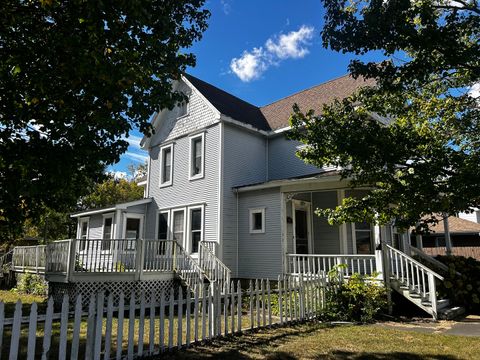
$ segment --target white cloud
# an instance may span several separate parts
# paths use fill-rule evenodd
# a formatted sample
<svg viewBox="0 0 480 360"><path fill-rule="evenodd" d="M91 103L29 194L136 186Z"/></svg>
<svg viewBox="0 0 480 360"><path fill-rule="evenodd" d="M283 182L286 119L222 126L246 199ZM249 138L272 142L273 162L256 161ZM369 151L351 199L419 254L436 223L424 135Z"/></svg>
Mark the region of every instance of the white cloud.
<svg viewBox="0 0 480 360"><path fill-rule="evenodd" d="M471 86L468 92L468 93L471 97L476 98L480 100L480 82Z"/></svg>
<svg viewBox="0 0 480 360"><path fill-rule="evenodd" d="M233 58L230 63L230 70L237 75L241 81L248 82L257 79L272 65L277 65L282 61L290 58L295 59L304 58L309 52L308 47L313 36L314 32L314 28L308 26L302 25L299 30L290 32L286 34L277 35L267 39L264 47L255 48L251 51L245 50L239 58Z"/></svg>
<svg viewBox="0 0 480 360"><path fill-rule="evenodd" d="M148 157L146 154L137 153L129 151L128 151L123 155L126 157L137 162L141 162L143 163L147 161Z"/></svg>
<svg viewBox="0 0 480 360"><path fill-rule="evenodd" d="M264 52L262 48L254 48L252 52L244 51L240 58L233 58L231 61L230 68L242 81L247 82L258 78L267 69L269 65L266 59Z"/></svg>
<svg viewBox="0 0 480 360"><path fill-rule="evenodd" d="M225 15L229 15L231 13L232 7L231 0L221 0L221 6L222 4L223 11Z"/></svg>
<svg viewBox="0 0 480 360"><path fill-rule="evenodd" d="M127 138L128 137L121 138L124 140L128 142L129 144L129 146L131 146L136 149L141 149L140 147L140 143L142 139L143 138L138 136L132 135L131 135Z"/></svg>
<svg viewBox="0 0 480 360"><path fill-rule="evenodd" d="M111 176L116 180L123 179L127 179L128 177L127 173L122 171L108 171L107 174Z"/></svg>
<svg viewBox="0 0 480 360"><path fill-rule="evenodd" d="M274 39L268 39L265 46L268 51L269 52L280 59L294 58L295 59L302 58L309 53L308 49L306 47L313 36L314 28L303 25L298 31L293 31L287 34L282 34Z"/></svg>

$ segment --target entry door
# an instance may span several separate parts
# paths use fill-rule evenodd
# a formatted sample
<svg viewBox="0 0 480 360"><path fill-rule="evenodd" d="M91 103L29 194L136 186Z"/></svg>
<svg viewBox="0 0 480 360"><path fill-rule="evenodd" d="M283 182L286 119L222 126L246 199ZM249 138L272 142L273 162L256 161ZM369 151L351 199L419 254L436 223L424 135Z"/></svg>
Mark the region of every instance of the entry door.
<svg viewBox="0 0 480 360"><path fill-rule="evenodd" d="M310 202L294 200L293 203L293 216L294 234L295 254L307 254L310 252L311 244L310 246L311 241L310 228L311 217L310 216L311 210Z"/></svg>

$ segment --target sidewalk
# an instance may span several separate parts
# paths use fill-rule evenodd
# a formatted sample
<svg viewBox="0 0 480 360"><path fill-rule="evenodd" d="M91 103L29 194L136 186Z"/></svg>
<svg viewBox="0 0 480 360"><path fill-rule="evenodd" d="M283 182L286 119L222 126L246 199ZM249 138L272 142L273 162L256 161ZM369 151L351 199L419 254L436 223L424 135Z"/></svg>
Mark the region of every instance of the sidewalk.
<svg viewBox="0 0 480 360"><path fill-rule="evenodd" d="M437 334L452 335L467 336L480 337L480 316L476 315L470 315L455 321L450 320L448 321L444 320L436 322L415 321L407 322L386 322L374 324L373 326L398 330L413 331L430 334Z"/></svg>

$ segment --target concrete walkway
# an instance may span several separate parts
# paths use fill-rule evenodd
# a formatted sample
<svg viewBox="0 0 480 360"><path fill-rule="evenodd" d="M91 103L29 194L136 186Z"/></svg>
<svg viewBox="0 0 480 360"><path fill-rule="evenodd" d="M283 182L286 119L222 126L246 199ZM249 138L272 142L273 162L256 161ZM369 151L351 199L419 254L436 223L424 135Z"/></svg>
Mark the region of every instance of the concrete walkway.
<svg viewBox="0 0 480 360"><path fill-rule="evenodd" d="M385 322L379 323L372 325L384 328L389 328L397 330L414 331L423 333L436 334L452 335L480 337L480 316L474 315L470 315L456 321L448 320L442 320L437 322L421 320L414 320L410 322Z"/></svg>

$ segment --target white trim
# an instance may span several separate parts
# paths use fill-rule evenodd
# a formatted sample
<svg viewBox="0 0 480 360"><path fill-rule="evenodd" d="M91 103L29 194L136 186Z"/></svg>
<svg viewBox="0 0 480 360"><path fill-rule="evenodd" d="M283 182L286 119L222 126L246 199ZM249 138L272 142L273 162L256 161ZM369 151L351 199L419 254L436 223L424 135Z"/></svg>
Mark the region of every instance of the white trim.
<svg viewBox="0 0 480 360"><path fill-rule="evenodd" d="M192 242L191 231L192 233L191 227L192 223L191 222L191 214L192 210L200 209L201 211L201 227L200 232L201 236L200 238L200 242L204 240L204 233L205 209L204 205L200 205L196 206L192 206L187 208L188 215L187 218L187 223L186 246L184 247L187 252L188 253L192 254ZM198 252L193 253L197 255Z"/></svg>
<svg viewBox="0 0 480 360"><path fill-rule="evenodd" d="M258 134L258 133L262 135L267 136L272 133L269 131L261 130L249 124L234 119L230 117L223 114L220 115L220 120L224 122L244 128L244 129L249 130Z"/></svg>
<svg viewBox="0 0 480 360"><path fill-rule="evenodd" d="M189 136L189 180L195 180L199 179L204 178L205 171L205 131L202 132L198 134ZM193 175L192 176L193 164L193 149L192 145L194 141L195 140L199 138L201 138L201 168L200 173Z"/></svg>
<svg viewBox="0 0 480 360"><path fill-rule="evenodd" d="M311 219L312 209L311 210L312 203L309 201L294 199L292 199L292 212L293 244L293 248L295 253L297 253L296 244L297 239L296 238L296 218L295 211L298 209L306 212L307 224L307 240L308 254L313 254L312 229L312 217Z"/></svg>
<svg viewBox="0 0 480 360"><path fill-rule="evenodd" d="M167 214L167 229L166 240L170 240L171 239L170 222L171 210L158 210L156 211L155 230L154 239L160 240L158 236L159 226L159 215L162 214Z"/></svg>
<svg viewBox="0 0 480 360"><path fill-rule="evenodd" d="M144 217L144 214L132 213L125 212L124 214L123 212L123 230L122 234L123 234L122 238L126 239L126 231L127 219L130 218L136 219L140 219L139 238L142 238Z"/></svg>
<svg viewBox="0 0 480 360"><path fill-rule="evenodd" d="M129 207L139 205L147 204L151 202L153 198L147 198L138 200L130 202L118 204L113 207L95 210L89 210L79 213L70 215L71 218L77 218L84 217L88 215L100 214L110 212L117 210L125 210Z"/></svg>
<svg viewBox="0 0 480 360"><path fill-rule="evenodd" d="M342 223L338 228L339 239L340 243L340 253L344 254L348 254L348 234L347 223ZM345 197L345 191L344 189L340 189L338 190L337 191L337 205L340 205Z"/></svg>
<svg viewBox="0 0 480 360"><path fill-rule="evenodd" d="M149 157L148 155L147 170L147 175L146 186L144 194L144 197L148 198L149 197L150 187L150 178L151 164L151 160L150 149L148 152Z"/></svg>
<svg viewBox="0 0 480 360"><path fill-rule="evenodd" d="M252 185L248 185L236 188L238 192L242 193L243 192L273 188L288 185L300 184L313 183L334 182L342 180L340 175L320 176L323 175L318 173L319 177L315 177L296 179L288 179L274 180L264 183Z"/></svg>
<svg viewBox="0 0 480 360"><path fill-rule="evenodd" d="M86 239L90 238L89 237L89 233L90 229L89 223L90 217L86 216L88 217L82 217L78 219L77 228L77 239L81 239L81 232L82 224L86 222L87 224L87 228Z"/></svg>
<svg viewBox="0 0 480 360"><path fill-rule="evenodd" d="M180 115L176 118L177 120L185 118L189 116L190 114L190 101L191 93L189 94L184 94L187 96L188 100L186 100L185 104L184 102L180 103L181 105L180 107L177 103L176 107L179 109L182 109L184 105L186 108L185 113Z"/></svg>
<svg viewBox="0 0 480 360"><path fill-rule="evenodd" d="M181 79L185 84L191 88L192 92L195 92L196 95L201 98L215 115L215 119L220 119L221 114L220 113L218 109L213 106L205 97L186 77L182 75Z"/></svg>
<svg viewBox="0 0 480 360"><path fill-rule="evenodd" d="M176 207L178 208L173 208L170 210L171 212L169 216L169 223L170 221L169 228L169 240L175 240L174 237L174 218L175 218L174 214L177 212L183 212L184 216L183 221L183 237L180 242L177 241L184 249L186 244L187 216L187 208L185 207Z"/></svg>
<svg viewBox="0 0 480 360"><path fill-rule="evenodd" d="M173 183L173 178L174 156L174 148L173 143L169 143L171 144L165 145L160 147L160 161L159 182L159 187L164 187L171 186ZM170 162L171 160L170 168L169 181L164 182L162 183L163 178L164 174L163 175L164 165L164 153L166 149L170 149Z"/></svg>
<svg viewBox="0 0 480 360"><path fill-rule="evenodd" d="M197 206L203 205L205 206L208 204L205 202L193 202L195 203L180 204L178 205L161 208L158 208L157 211L161 211L174 210L182 208L192 207Z"/></svg>
<svg viewBox="0 0 480 360"><path fill-rule="evenodd" d="M358 254L356 240L356 232L359 231L367 232L368 230L363 229L357 230L356 229L355 223L350 223L351 227L352 242L353 250L353 254ZM375 254L375 246L376 248L375 239L375 235L376 237L375 231L375 227L370 224L370 240L371 250L372 250L371 254Z"/></svg>
<svg viewBox="0 0 480 360"><path fill-rule="evenodd" d="M219 128L219 139L220 151L218 161L218 190L217 229L218 249L216 254L223 261L223 212L224 192L223 175L224 163L223 165L224 157L224 124L220 121Z"/></svg>
<svg viewBox="0 0 480 360"><path fill-rule="evenodd" d="M249 230L250 234L254 234L265 233L265 222L266 218L265 213L265 207L259 207L255 208L249 208ZM258 213L262 214L261 215L262 225L261 229L254 229L253 215Z"/></svg>

